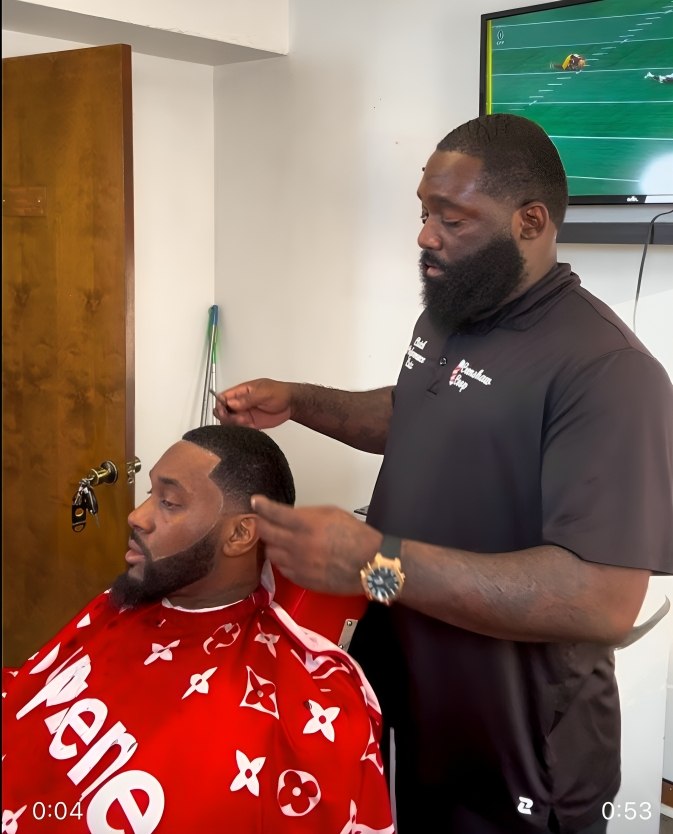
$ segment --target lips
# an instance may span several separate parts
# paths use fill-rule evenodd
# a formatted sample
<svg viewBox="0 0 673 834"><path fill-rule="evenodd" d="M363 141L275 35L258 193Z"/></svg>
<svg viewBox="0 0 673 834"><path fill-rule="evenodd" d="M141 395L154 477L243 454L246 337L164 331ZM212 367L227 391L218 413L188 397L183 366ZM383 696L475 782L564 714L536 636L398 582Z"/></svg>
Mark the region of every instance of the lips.
<svg viewBox="0 0 673 834"><path fill-rule="evenodd" d="M144 562L145 557L137 543L133 540L129 540L128 545L129 549L125 555L126 562L130 565L135 565Z"/></svg>
<svg viewBox="0 0 673 834"><path fill-rule="evenodd" d="M138 564L144 563L144 556L133 551L129 550L125 555L125 559L127 563L132 566Z"/></svg>
<svg viewBox="0 0 673 834"><path fill-rule="evenodd" d="M426 276L433 277L438 277L442 275L443 271L435 266L424 264L424 272Z"/></svg>
<svg viewBox="0 0 673 834"><path fill-rule="evenodd" d="M422 272L425 277L436 278L444 275L444 270L441 264L436 263L426 255L421 258L421 264Z"/></svg>

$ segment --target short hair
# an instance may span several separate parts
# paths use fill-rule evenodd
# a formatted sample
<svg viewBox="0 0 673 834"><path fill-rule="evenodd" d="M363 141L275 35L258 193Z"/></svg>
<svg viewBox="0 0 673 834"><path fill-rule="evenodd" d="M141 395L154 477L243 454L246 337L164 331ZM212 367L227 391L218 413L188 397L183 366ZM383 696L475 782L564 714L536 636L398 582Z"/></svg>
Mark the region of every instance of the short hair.
<svg viewBox="0 0 673 834"><path fill-rule="evenodd" d="M482 160L483 170L478 186L479 190L492 197L510 199L519 207L529 202L540 201L546 206L552 221L558 230L562 225L568 203L568 189L565 171L557 149L549 137L539 125L525 118L509 114L493 114L476 118L461 125L449 133L437 146L438 152L457 151Z"/></svg>
<svg viewBox="0 0 673 834"><path fill-rule="evenodd" d="M287 459L277 444L264 432L250 428L230 425L211 425L190 430L183 435L182 440L192 443L220 457L220 463L212 470L210 477L226 497L233 499L246 511L251 507L250 501L252 494L260 494L280 503L294 505L296 496L293 477Z"/></svg>

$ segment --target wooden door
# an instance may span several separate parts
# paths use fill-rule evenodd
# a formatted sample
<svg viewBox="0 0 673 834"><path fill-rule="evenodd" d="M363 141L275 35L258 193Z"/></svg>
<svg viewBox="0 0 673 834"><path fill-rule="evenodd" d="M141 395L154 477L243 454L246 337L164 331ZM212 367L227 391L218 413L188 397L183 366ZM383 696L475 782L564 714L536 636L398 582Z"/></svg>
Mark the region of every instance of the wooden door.
<svg viewBox="0 0 673 834"><path fill-rule="evenodd" d="M3 59L3 617L4 665L19 666L125 568L127 515L133 506L133 486L126 481L125 462L134 460L133 234L131 63L130 46L111 46ZM121 470L117 484L98 487L100 529L90 517L82 533L72 531L71 502L80 478L109 458Z"/></svg>

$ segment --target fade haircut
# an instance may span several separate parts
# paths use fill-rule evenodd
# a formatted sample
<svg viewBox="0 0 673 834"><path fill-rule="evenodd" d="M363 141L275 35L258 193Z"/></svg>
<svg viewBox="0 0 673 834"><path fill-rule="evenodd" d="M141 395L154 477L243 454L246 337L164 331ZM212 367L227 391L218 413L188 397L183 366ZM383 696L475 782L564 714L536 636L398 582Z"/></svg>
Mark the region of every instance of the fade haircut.
<svg viewBox="0 0 673 834"><path fill-rule="evenodd" d="M251 509L250 499L253 494L260 494L280 503L295 505L295 489L293 477L287 460L278 445L266 434L261 431L246 427L225 425L214 425L193 429L184 434L182 439L205 449L220 458L220 463L210 472L210 477L226 497L234 500L244 512Z"/></svg>
<svg viewBox="0 0 673 834"><path fill-rule="evenodd" d="M437 146L439 152L456 151L482 160L483 168L478 185L479 190L493 198L510 200L518 207L537 200L545 205L557 230L561 229L568 202L568 191L566 175L557 149L549 137L539 125L525 118L508 114L493 114L476 118L461 125L449 133Z"/></svg>

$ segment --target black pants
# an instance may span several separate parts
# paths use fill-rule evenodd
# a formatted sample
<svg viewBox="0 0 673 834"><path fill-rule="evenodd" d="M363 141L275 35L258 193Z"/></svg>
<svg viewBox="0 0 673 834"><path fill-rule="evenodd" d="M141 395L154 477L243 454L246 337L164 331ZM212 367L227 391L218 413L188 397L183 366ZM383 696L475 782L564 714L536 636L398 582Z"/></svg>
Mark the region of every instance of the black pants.
<svg viewBox="0 0 673 834"><path fill-rule="evenodd" d="M495 826L491 823L468 809L461 806L454 806L451 810L447 826L440 828L434 826L427 829L428 834L439 834L440 830L444 834L510 834L503 829ZM601 818L594 823L578 832L576 834L606 834L607 828L607 820ZM407 826L403 828L400 823L398 834L421 834L421 830L425 834L426 829L420 829ZM539 834L548 834L548 832L558 831L558 829L547 828Z"/></svg>
<svg viewBox="0 0 673 834"><path fill-rule="evenodd" d="M415 803L415 809L398 807L397 834L511 834L508 830L495 825L474 812L460 805L455 805L445 808L441 820L424 815L420 803ZM606 834L607 828L607 820L601 818L587 827L580 830L576 834ZM559 829L553 825L539 834L556 834Z"/></svg>
<svg viewBox="0 0 673 834"><path fill-rule="evenodd" d="M498 797L492 794L488 798L492 813L486 811L486 797L473 796L471 804L473 808L483 806L483 813L501 820L497 823L461 804L448 786L435 785L431 786L420 782L414 768L408 765L414 758L403 749L398 747L394 760L395 766L397 834L512 834L519 831L528 834L558 834L561 830L553 811L545 829L540 829L526 824L527 820L518 818L512 809L504 811L510 804L508 794ZM601 818L579 830L574 834L607 834L607 820ZM391 780L390 763L389 733L384 733L381 746L389 785ZM499 806L503 811L497 813ZM508 822L508 814L512 815Z"/></svg>

